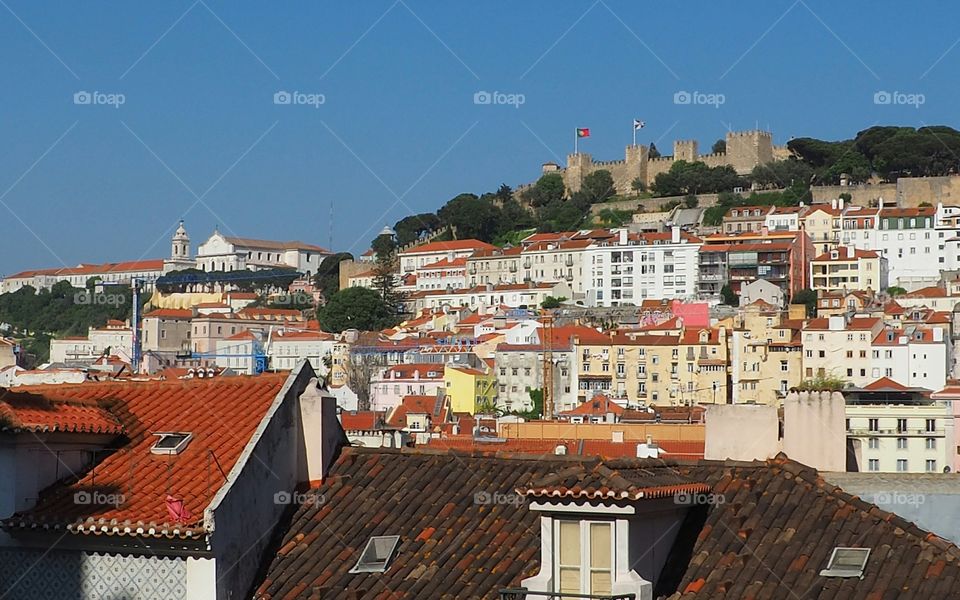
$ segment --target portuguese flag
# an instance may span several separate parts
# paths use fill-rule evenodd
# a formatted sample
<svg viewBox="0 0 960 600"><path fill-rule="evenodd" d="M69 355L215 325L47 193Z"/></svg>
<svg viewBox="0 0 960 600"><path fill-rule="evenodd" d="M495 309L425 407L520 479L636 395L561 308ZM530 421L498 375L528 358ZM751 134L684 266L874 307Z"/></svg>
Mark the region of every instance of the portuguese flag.
<svg viewBox="0 0 960 600"><path fill-rule="evenodd" d="M577 128L576 133L577 133L577 137L580 138L590 137L590 132L589 128Z"/></svg>

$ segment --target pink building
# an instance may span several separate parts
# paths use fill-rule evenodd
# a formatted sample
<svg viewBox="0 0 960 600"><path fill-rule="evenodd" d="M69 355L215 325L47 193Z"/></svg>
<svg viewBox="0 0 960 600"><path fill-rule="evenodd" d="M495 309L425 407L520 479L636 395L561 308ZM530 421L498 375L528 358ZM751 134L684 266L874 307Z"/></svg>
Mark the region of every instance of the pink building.
<svg viewBox="0 0 960 600"><path fill-rule="evenodd" d="M378 377L371 378L370 391L371 411L388 411L400 405L404 396L413 395L434 395L445 389L443 364L430 363L399 364L388 368Z"/></svg>

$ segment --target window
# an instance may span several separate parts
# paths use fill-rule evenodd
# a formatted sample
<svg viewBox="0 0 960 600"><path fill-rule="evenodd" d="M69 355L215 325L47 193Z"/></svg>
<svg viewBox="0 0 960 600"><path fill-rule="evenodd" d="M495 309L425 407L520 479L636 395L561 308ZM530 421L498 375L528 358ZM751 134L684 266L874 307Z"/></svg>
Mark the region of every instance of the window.
<svg viewBox="0 0 960 600"><path fill-rule="evenodd" d="M907 438L899 437L901 438L897 438L897 449L900 450L906 450L907 448Z"/></svg>
<svg viewBox="0 0 960 600"><path fill-rule="evenodd" d="M879 460L877 459L869 459L868 462L868 470L874 472L879 471Z"/></svg>
<svg viewBox="0 0 960 600"><path fill-rule="evenodd" d="M905 433L907 430L907 419L901 418L897 420L897 433Z"/></svg>
<svg viewBox="0 0 960 600"><path fill-rule="evenodd" d="M878 418L869 418L868 421L868 431L875 432L879 431Z"/></svg>
<svg viewBox="0 0 960 600"><path fill-rule="evenodd" d="M934 432L936 429L936 420L934 419L926 419L926 429L924 429L928 432Z"/></svg>
<svg viewBox="0 0 960 600"><path fill-rule="evenodd" d="M936 438L926 438L925 443L925 448L929 450L933 450L936 449Z"/></svg>
<svg viewBox="0 0 960 600"><path fill-rule="evenodd" d="M879 447L879 439L875 437L871 437L868 441L868 448L873 449L878 449Z"/></svg>
<svg viewBox="0 0 960 600"><path fill-rule="evenodd" d="M897 472L906 472L908 469L908 463L906 459L897 459L896 468Z"/></svg>
<svg viewBox="0 0 960 600"><path fill-rule="evenodd" d="M609 522L558 520L556 533L557 547L555 553L555 578L560 592L587 594L612 594L614 545L613 540L613 524Z"/></svg>
<svg viewBox="0 0 960 600"><path fill-rule="evenodd" d="M350 571L350 573L377 572L385 572L399 542L400 536L374 536L369 539L355 566Z"/></svg>
<svg viewBox="0 0 960 600"><path fill-rule="evenodd" d="M935 472L937 468L936 465L936 460L930 459L929 459L925 461L925 470L928 472Z"/></svg>
<svg viewBox="0 0 960 600"><path fill-rule="evenodd" d="M171 432L167 433L159 433L153 434L159 437L150 450L151 454L174 455L179 454L187 445L192 437L192 433L182 432Z"/></svg>

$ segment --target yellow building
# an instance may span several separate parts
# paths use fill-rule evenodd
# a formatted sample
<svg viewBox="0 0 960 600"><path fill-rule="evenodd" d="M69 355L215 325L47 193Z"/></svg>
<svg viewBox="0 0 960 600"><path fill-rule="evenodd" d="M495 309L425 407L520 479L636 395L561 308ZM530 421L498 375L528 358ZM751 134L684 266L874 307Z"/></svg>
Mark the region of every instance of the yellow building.
<svg viewBox="0 0 960 600"><path fill-rule="evenodd" d="M475 414L479 407L491 407L496 405L496 380L492 368L484 371L465 366L447 364L444 370L444 379L446 392L450 399L451 412L456 413L464 413Z"/></svg>
<svg viewBox="0 0 960 600"><path fill-rule="evenodd" d="M734 404L755 403L779 405L788 391L801 383L803 370L801 331L803 323L802 319L788 319L784 313L768 303L759 300L744 307L734 319L734 329L731 333L731 356L732 398Z"/></svg>
<svg viewBox="0 0 960 600"><path fill-rule="evenodd" d="M840 219L843 211L835 206L823 205L817 205L801 217L801 228L807 233L814 245L816 253L828 252L837 246L840 228Z"/></svg>
<svg viewBox="0 0 960 600"><path fill-rule="evenodd" d="M612 335L608 342L600 343L596 340L589 344L580 344L578 338L574 339L579 385L578 395L582 401L600 391L628 404L677 405L691 405L727 402L727 330L723 327L717 328L687 329L677 335L639 331Z"/></svg>
<svg viewBox="0 0 960 600"><path fill-rule="evenodd" d="M811 288L815 291L825 293L856 291L877 291L888 288L888 259L878 251L856 249L851 246L839 246L815 257L811 262Z"/></svg>

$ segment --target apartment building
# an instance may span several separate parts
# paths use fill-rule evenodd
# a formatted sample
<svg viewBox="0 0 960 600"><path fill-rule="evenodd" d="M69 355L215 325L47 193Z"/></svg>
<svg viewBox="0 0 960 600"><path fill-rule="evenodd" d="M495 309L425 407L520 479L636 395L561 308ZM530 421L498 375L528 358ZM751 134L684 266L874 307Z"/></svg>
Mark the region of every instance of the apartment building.
<svg viewBox="0 0 960 600"><path fill-rule="evenodd" d="M813 254L813 245L805 232L762 232L756 233L728 234L718 234L706 237L699 249L699 281L698 288L700 296L706 298L718 298L723 287L728 284L738 294L743 284L762 279L778 285L789 296L807 287L810 274L809 264Z"/></svg>
<svg viewBox="0 0 960 600"><path fill-rule="evenodd" d="M480 285L509 283L513 284L522 282L524 276L520 270L522 249L519 245L515 247L507 248L479 249L466 259L468 284L464 287L474 287Z"/></svg>
<svg viewBox="0 0 960 600"><path fill-rule="evenodd" d="M945 386L952 362L952 348L948 334L942 328L911 325L903 328L886 327L876 335L872 343L870 377L875 380L884 377L890 378L908 387L938 390Z"/></svg>
<svg viewBox="0 0 960 600"><path fill-rule="evenodd" d="M417 313L427 309L439 309L445 307L467 307L471 310L486 314L502 307L514 308L539 307L547 296L572 298L571 288L565 281L557 282L531 282L512 284L486 284L467 289L445 290L425 290L409 293L405 300L408 312Z"/></svg>
<svg viewBox="0 0 960 600"><path fill-rule="evenodd" d="M436 290L459 289L466 287L467 281L467 272L466 257L458 258L444 258L436 262L418 268L416 272L416 290Z"/></svg>
<svg viewBox="0 0 960 600"><path fill-rule="evenodd" d="M773 211L773 206L743 206L730 208L723 217L721 230L725 233L730 234L746 232L759 232L766 227L767 218Z"/></svg>
<svg viewBox="0 0 960 600"><path fill-rule="evenodd" d="M469 239L465 240L456 240L432 242L415 246L398 252L401 275L416 272L421 268L444 259L452 261L458 258L465 258L480 250L490 251L496 249L492 245L478 240Z"/></svg>
<svg viewBox="0 0 960 600"><path fill-rule="evenodd" d="M904 385L892 379L884 377L859 388L845 390L848 440L853 440L860 470L865 472L928 473L940 473L953 471L957 458L957 445L954 414L950 402L932 399L930 389Z"/></svg>
<svg viewBox="0 0 960 600"><path fill-rule="evenodd" d="M819 205L811 206L807 212L800 217L800 227L809 237L817 254L828 252L838 244L839 218L843 211L842 201L835 201L830 205Z"/></svg>
<svg viewBox="0 0 960 600"><path fill-rule="evenodd" d="M190 350L191 319L193 318L193 311L185 309L156 309L145 314L142 319L141 324L143 350L157 352L182 352Z"/></svg>
<svg viewBox="0 0 960 600"><path fill-rule="evenodd" d="M595 306L639 305L645 298L694 299L697 293L699 252L702 242L699 238L681 231L675 226L667 233L630 233L625 229L616 230L614 237L591 244L583 254L584 267L588 270L589 285L586 290L586 304Z"/></svg>
<svg viewBox="0 0 960 600"><path fill-rule="evenodd" d="M730 361L732 402L736 404L751 403L779 405L790 389L795 388L803 378L803 367L802 320L789 318L775 306L762 301L757 301L742 308L734 320L734 325L730 335Z"/></svg>
<svg viewBox="0 0 960 600"><path fill-rule="evenodd" d="M803 364L804 380L819 377L836 377L861 388L874 380L872 376L872 359L873 341L884 328L882 319L875 317L857 317L849 318L843 314L824 318L809 319L803 325Z"/></svg>
<svg viewBox="0 0 960 600"><path fill-rule="evenodd" d="M584 267L584 250L593 243L588 239L578 239L575 240L540 241L525 246L522 251L521 271L524 281L549 282L565 281L570 288L574 298L583 297L585 284Z"/></svg>
<svg viewBox="0 0 960 600"><path fill-rule="evenodd" d="M764 225L768 231L796 231L801 229L801 218L810 208L801 202L799 206L781 207L774 207L767 215L764 222Z"/></svg>
<svg viewBox="0 0 960 600"><path fill-rule="evenodd" d="M690 405L726 402L728 392L727 381L727 331L723 326L718 328L688 329L678 334L661 334L642 331L612 334L607 340L573 340L579 381L578 401L582 402L601 392L629 406L651 405Z"/></svg>
<svg viewBox="0 0 960 600"><path fill-rule="evenodd" d="M828 293L861 290L879 291L888 288L888 259L879 251L858 249L852 246L840 246L818 255L811 262L811 290Z"/></svg>

